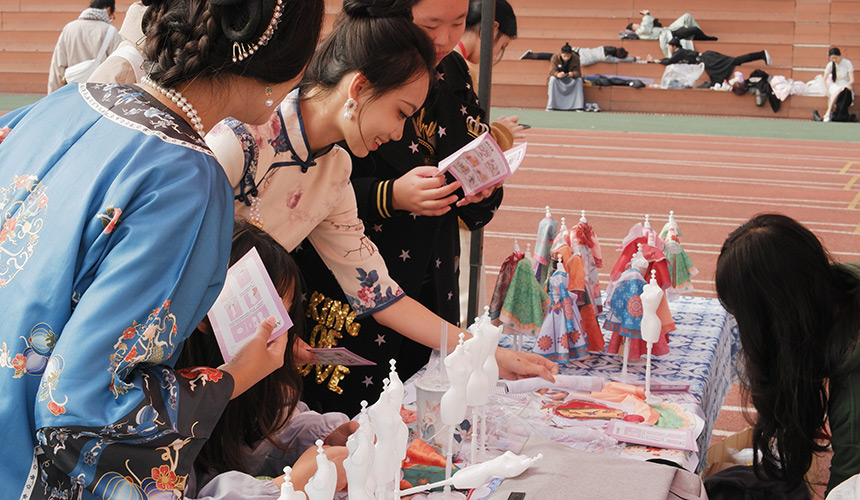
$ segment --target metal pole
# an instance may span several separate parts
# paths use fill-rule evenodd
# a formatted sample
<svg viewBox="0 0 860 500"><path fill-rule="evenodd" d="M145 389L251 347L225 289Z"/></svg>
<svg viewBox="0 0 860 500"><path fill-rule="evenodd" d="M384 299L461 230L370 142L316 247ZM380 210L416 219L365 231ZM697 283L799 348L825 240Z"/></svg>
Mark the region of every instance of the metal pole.
<svg viewBox="0 0 860 500"><path fill-rule="evenodd" d="M489 1L484 0L482 4L481 23L481 41L478 96L482 107L486 112L485 123L490 124L490 111L493 55L493 42L495 14L495 0ZM483 236L483 230L479 229L471 232L469 291L467 323L472 319L483 314L483 307L479 304L482 264Z"/></svg>

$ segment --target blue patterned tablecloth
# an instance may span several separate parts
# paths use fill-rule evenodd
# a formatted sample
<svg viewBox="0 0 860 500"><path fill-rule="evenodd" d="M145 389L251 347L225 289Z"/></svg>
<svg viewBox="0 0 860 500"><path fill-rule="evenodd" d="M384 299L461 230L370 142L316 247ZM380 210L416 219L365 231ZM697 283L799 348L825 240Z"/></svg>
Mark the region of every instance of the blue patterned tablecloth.
<svg viewBox="0 0 860 500"><path fill-rule="evenodd" d="M700 297L682 297L669 303L677 330L669 334L669 354L652 357L652 382L671 382L689 384L691 393L699 399L705 418L705 427L697 440L700 457L700 470L704 465L708 446L710 442L714 425L735 373L734 358L739 346L737 325L733 317L726 312L717 299ZM560 366L560 373L567 374L600 376L608 379L621 374L622 362L621 356L600 352ZM645 363L635 364L628 363L628 373L631 378L645 381ZM504 347L512 347L512 337L503 334L500 345ZM525 338L523 350L530 351L534 342L534 338ZM612 333L604 329L604 335L607 346ZM603 324L603 314L597 318Z"/></svg>

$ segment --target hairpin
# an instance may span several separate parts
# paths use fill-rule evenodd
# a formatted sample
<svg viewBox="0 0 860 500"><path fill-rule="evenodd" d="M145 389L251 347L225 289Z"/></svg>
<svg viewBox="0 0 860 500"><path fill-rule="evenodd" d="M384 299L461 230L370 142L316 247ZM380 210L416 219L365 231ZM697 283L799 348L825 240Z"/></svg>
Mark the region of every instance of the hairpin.
<svg viewBox="0 0 860 500"><path fill-rule="evenodd" d="M272 37L280 22L282 13L283 0L277 0L272 17L266 29L257 42L252 45L238 42L234 42L232 49L233 56L232 58L233 62L241 61L253 54L261 47L265 46Z"/></svg>

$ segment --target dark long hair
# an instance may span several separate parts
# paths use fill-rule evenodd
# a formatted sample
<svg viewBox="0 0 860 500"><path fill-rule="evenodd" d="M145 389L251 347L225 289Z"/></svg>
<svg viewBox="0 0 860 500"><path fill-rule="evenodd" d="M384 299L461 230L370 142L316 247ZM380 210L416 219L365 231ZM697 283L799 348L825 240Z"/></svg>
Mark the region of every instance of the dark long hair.
<svg viewBox="0 0 860 500"><path fill-rule="evenodd" d="M757 474L799 485L810 466L813 453L827 449L817 441L828 412L828 380L840 377L839 367L851 353L860 329L860 281L849 272L835 263L814 234L795 220L780 214L759 214L731 233L725 242L717 262L715 281L719 299L738 322L743 362L742 382L758 414L753 433L753 449L762 456L753 460Z"/></svg>
<svg viewBox="0 0 860 500"><path fill-rule="evenodd" d="M169 88L199 77L211 77L221 73L229 73L252 78L268 83L282 83L297 77L306 65L313 53L319 37L324 11L324 0L287 0L283 2L280 21L269 42L242 61L233 62L233 45L235 40L253 45L268 27L274 12L276 0L219 1L201 0L142 0L149 7L141 20L146 39L143 50L147 61L152 61L150 76L156 82Z"/></svg>
<svg viewBox="0 0 860 500"><path fill-rule="evenodd" d="M841 56L841 52L839 48L833 47L828 50L828 57L833 56ZM831 79L834 83L837 77L837 70L835 62L831 61L832 66L831 69Z"/></svg>
<svg viewBox="0 0 860 500"><path fill-rule="evenodd" d="M332 31L321 44L310 63L300 84L300 93L306 97L312 88L323 95L335 88L344 76L353 71L358 71L368 80L372 98L378 97L424 75L432 82L435 71L435 50L430 40L422 30L413 24L411 12L412 0L344 0L343 9Z"/></svg>
<svg viewBox="0 0 860 500"><path fill-rule="evenodd" d="M293 350L296 339L300 337L303 313L301 301L302 289L301 274L296 264L283 247L266 233L246 221L236 219L230 258L231 266L252 248L256 248L279 294L283 296L292 290L293 296L288 311L295 324L289 331L283 366L228 403L222 415L198 456L197 464L206 470L218 472L233 470L244 471L244 451L263 439L269 439L284 426L298 403L302 386L302 379L295 366ZM196 330L186 341L175 368L194 366L218 366L224 362L217 343L207 323L207 331Z"/></svg>
<svg viewBox="0 0 860 500"><path fill-rule="evenodd" d="M517 24L517 19L513 9L508 0L495 0L495 22L499 23L496 39L505 34L512 39L516 39L518 35ZM470 0L466 21L466 29L479 30L482 16L482 0Z"/></svg>

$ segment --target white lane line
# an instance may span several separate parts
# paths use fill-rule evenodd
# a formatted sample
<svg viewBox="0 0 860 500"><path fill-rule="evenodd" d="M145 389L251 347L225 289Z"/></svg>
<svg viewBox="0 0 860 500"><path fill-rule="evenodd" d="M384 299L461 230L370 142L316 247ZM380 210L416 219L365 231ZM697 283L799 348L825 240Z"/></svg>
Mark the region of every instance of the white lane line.
<svg viewBox="0 0 860 500"><path fill-rule="evenodd" d="M629 196L648 197L660 199L668 198L678 200L682 199L703 202L743 204L749 205L801 208L847 211L844 201L834 200L812 200L785 198L738 196L657 191L621 189L565 187L546 185L534 185L506 183L505 189L519 189L535 191L563 191L569 193L583 193L613 196Z"/></svg>

